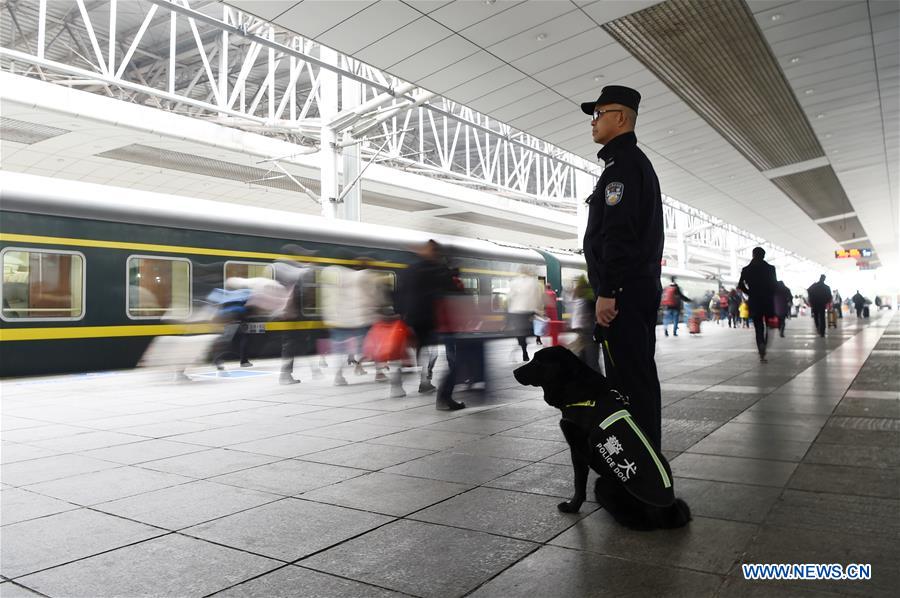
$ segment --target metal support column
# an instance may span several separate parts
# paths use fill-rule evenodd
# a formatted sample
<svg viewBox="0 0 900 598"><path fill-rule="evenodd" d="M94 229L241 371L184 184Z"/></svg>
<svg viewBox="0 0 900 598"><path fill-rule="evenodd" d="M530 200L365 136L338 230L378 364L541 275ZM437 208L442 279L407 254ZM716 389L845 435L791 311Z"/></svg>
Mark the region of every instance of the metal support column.
<svg viewBox="0 0 900 598"><path fill-rule="evenodd" d="M336 145L335 130L328 124L338 112L338 74L331 69L323 69L319 74L319 108L321 123L320 151L321 155L321 199L322 215L327 218L340 218L342 214L337 199L339 195L339 179L338 166L341 155L340 149ZM319 46L319 59L328 64L337 65L337 53L333 50L324 46Z"/></svg>

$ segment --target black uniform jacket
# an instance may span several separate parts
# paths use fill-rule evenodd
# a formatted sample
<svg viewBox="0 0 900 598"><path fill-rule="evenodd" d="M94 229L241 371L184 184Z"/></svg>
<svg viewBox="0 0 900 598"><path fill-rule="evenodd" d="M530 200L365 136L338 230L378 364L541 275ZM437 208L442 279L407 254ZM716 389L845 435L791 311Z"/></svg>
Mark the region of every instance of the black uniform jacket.
<svg viewBox="0 0 900 598"><path fill-rule="evenodd" d="M590 281L596 296L615 297L634 279L660 279L664 240L663 217L658 178L647 156L638 148L635 133L629 132L614 138L597 154L607 165L589 199L589 213L583 247Z"/></svg>
<svg viewBox="0 0 900 598"><path fill-rule="evenodd" d="M774 315L774 300L776 292L777 278L775 267L762 260L753 259L749 264L742 269L738 287L748 295L748 304L751 314L757 316L769 316Z"/></svg>

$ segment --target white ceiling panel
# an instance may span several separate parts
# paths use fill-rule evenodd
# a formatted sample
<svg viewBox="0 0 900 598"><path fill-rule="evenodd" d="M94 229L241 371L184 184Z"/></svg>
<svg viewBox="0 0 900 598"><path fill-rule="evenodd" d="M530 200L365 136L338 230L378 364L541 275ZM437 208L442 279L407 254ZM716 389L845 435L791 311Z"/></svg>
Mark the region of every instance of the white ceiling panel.
<svg viewBox="0 0 900 598"><path fill-rule="evenodd" d="M542 48L558 44L569 44L578 34L589 31L594 34L597 27L578 10L573 10L561 16L515 35L488 47L489 51L500 58L508 62L513 63L518 59L531 54L540 52ZM543 35L543 40L537 37ZM557 48L557 52L564 48Z"/></svg>
<svg viewBox="0 0 900 598"><path fill-rule="evenodd" d="M551 106L569 103L564 101L554 92L543 87L539 91L517 99L508 105L500 108L494 111L495 117L502 122L510 123L518 117L531 114L542 111Z"/></svg>
<svg viewBox="0 0 900 598"><path fill-rule="evenodd" d="M526 78L520 71L508 65L505 65L474 78L465 84L454 88L448 92L447 97L467 105L471 101Z"/></svg>
<svg viewBox="0 0 900 598"><path fill-rule="evenodd" d="M381 0L346 19L318 37L317 41L342 52L351 55L421 17L421 13L403 3L398 0Z"/></svg>
<svg viewBox="0 0 900 598"><path fill-rule="evenodd" d="M520 4L522 0L497 0L493 5L482 1L457 0L429 13L429 17L456 31L460 31L484 20L498 15Z"/></svg>
<svg viewBox="0 0 900 598"><path fill-rule="evenodd" d="M488 47L550 21L567 13L577 10L571 3L554 0L529 0L471 26L461 30L461 35L483 47ZM535 43L539 42L534 38ZM548 41L553 41L548 37Z"/></svg>
<svg viewBox="0 0 900 598"><path fill-rule="evenodd" d="M519 117L514 118L509 121L510 124L520 130L532 131L537 126L571 115L573 107L570 103L558 101L558 96L557 99L547 106Z"/></svg>
<svg viewBox="0 0 900 598"><path fill-rule="evenodd" d="M756 15L760 27L765 33L766 39L773 44L797 37L811 35L828 38L831 30L851 24L862 24L868 28L868 12L865 2L851 2L842 5L836 9L823 12L820 11L802 18L791 18L786 9L784 17L776 21L772 21L770 15L773 11ZM788 8L819 9L829 4L825 2L805 2L792 5ZM773 14L782 14L780 11Z"/></svg>
<svg viewBox="0 0 900 598"><path fill-rule="evenodd" d="M456 87L504 65L505 63L486 51L483 50L464 58L422 79L420 83L423 88L451 97L449 91Z"/></svg>
<svg viewBox="0 0 900 598"><path fill-rule="evenodd" d="M513 65L527 72L536 73L564 64L582 55L590 53L599 47L616 43L603 31L594 27L565 40L543 47L512 61Z"/></svg>
<svg viewBox="0 0 900 598"><path fill-rule="evenodd" d="M598 24L602 24L616 19L626 15L634 13L661 2L663 0L597 0L593 2L583 2L579 0L576 3L580 5L583 11Z"/></svg>
<svg viewBox="0 0 900 598"><path fill-rule="evenodd" d="M452 2L452 0L402 0L408 5L414 8L424 14L428 14Z"/></svg>
<svg viewBox="0 0 900 598"><path fill-rule="evenodd" d="M538 72L534 76L548 86L553 86L569 81L575 77L603 77L607 80L612 80L625 68L633 73L634 63L630 60L630 55L618 43L604 46L585 54L580 55L562 63Z"/></svg>
<svg viewBox="0 0 900 598"><path fill-rule="evenodd" d="M381 39L360 50L355 56L360 60L378 67L386 69L403 60L440 41L453 35L453 32L432 20L423 16Z"/></svg>
<svg viewBox="0 0 900 598"><path fill-rule="evenodd" d="M390 71L397 76L409 81L420 81L434 72L450 65L466 57L477 53L480 49L475 45L457 36L453 36L444 39L429 47L390 67Z"/></svg>
<svg viewBox="0 0 900 598"><path fill-rule="evenodd" d="M373 4L377 0L343 0L336 2L329 0L304 0L286 11L276 19L277 23L286 28L309 38L315 38Z"/></svg>
<svg viewBox="0 0 900 598"><path fill-rule="evenodd" d="M298 4L302 0L227 0L226 3L247 13L255 15L262 19L271 21L292 7Z"/></svg>
<svg viewBox="0 0 900 598"><path fill-rule="evenodd" d="M471 107L486 114L491 114L494 110L507 107L512 104L521 102L521 99L545 90L544 86L531 78L521 80L478 98L467 103L471 106Z"/></svg>

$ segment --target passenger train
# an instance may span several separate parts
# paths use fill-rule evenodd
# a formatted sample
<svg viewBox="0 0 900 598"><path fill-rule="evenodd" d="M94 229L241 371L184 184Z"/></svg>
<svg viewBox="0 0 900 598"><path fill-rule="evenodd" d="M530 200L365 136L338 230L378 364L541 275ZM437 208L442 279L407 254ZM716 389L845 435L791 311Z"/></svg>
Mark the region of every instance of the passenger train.
<svg viewBox="0 0 900 598"><path fill-rule="evenodd" d="M209 323L185 324L204 304L206 296L230 277L272 276L271 262L286 258L316 266L361 264L382 271L391 279L416 259L414 249L431 237L443 245L466 290L489 304L497 326L501 328L509 279L523 270L549 283L558 293L586 270L581 255L505 246L487 241L423 233L405 229L343 221L337 222L314 216L14 173L4 172L0 198L0 260L2 267L0 326L0 377L131 368L136 366L151 340L158 335L211 332ZM295 330L310 341L301 345L315 348L314 340L328 333L321 317L321 284L316 277L302 287L302 312L300 320L260 322L250 353L257 356L277 354L280 331ZM663 267L665 280L674 273L686 288L717 288L718 282ZM299 244L303 252L289 250Z"/></svg>

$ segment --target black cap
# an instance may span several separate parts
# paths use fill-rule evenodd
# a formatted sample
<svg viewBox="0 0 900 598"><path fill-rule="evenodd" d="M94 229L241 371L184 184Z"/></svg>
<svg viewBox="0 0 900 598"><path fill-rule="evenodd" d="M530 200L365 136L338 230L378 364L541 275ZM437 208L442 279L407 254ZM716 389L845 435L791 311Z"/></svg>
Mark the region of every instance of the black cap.
<svg viewBox="0 0 900 598"><path fill-rule="evenodd" d="M581 104L581 108L584 113L588 115L593 115L597 104L619 104L632 109L637 113L641 97L640 93L632 88L614 85L604 86L599 97L595 102L586 102Z"/></svg>

